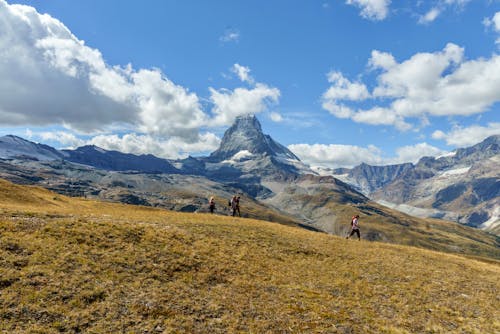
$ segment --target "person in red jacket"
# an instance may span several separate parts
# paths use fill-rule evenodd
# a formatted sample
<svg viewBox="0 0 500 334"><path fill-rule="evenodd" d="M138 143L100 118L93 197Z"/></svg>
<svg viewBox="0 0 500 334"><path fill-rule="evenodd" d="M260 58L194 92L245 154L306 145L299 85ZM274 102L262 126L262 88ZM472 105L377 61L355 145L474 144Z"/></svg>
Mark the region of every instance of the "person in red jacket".
<svg viewBox="0 0 500 334"><path fill-rule="evenodd" d="M360 239L360 233L358 219L359 219L359 215L356 215L352 217L351 224L351 230L350 234L345 238L348 239L355 233L357 234L358 238L359 241Z"/></svg>

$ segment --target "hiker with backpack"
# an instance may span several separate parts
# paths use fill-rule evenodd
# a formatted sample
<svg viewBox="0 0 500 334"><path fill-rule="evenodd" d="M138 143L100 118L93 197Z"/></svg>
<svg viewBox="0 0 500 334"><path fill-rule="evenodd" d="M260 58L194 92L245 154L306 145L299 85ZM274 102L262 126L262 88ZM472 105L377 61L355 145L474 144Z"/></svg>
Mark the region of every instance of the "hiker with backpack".
<svg viewBox="0 0 500 334"><path fill-rule="evenodd" d="M240 197L235 195L234 195L229 203L232 211L232 214L233 218L236 214L236 212L238 212L238 216L241 217L240 209L239 207L239 203Z"/></svg>
<svg viewBox="0 0 500 334"><path fill-rule="evenodd" d="M209 205L210 213L213 214L215 209L215 201L213 195L211 198L210 196Z"/></svg>
<svg viewBox="0 0 500 334"><path fill-rule="evenodd" d="M358 242L360 239L360 233L358 219L359 219L359 215L356 215L352 217L351 222L351 231L349 235L345 237L348 239L355 233L356 233L358 237Z"/></svg>

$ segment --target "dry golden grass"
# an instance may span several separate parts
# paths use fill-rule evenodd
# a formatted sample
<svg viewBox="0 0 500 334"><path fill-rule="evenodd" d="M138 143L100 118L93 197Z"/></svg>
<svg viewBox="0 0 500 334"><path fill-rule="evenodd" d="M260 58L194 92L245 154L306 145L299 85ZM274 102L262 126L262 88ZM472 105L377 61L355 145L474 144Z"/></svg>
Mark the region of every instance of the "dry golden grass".
<svg viewBox="0 0 500 334"><path fill-rule="evenodd" d="M416 248L372 242L350 240L261 221L203 214L186 214L142 207L69 199L41 189L1 184L8 191L0 192L0 330L9 333L340 333L500 333L500 266L496 261L486 262Z"/></svg>

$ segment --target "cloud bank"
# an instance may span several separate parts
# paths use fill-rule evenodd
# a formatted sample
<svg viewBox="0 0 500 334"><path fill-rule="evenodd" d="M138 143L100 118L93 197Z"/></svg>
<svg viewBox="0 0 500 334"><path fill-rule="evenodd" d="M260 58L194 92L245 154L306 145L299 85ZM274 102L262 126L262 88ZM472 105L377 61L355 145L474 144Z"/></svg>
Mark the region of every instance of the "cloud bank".
<svg viewBox="0 0 500 334"><path fill-rule="evenodd" d="M482 141L488 137L494 135L500 135L500 122L492 122L484 126L474 125L466 127L455 126L452 130L447 133L440 130L434 131L432 135L432 138L441 140L445 140L447 144L457 147L464 147L473 145Z"/></svg>
<svg viewBox="0 0 500 334"><path fill-rule="evenodd" d="M287 147L304 162L312 166L317 166L333 168L341 168L339 167L350 168L355 167L363 162L372 165L387 165L411 162L416 163L422 156L438 156L445 152L426 143L419 143L415 145L405 146L396 149L396 157L384 157L381 150L375 146L371 145L367 147L363 147L348 145L301 144L290 145Z"/></svg>
<svg viewBox="0 0 500 334"><path fill-rule="evenodd" d="M464 56L464 49L450 42L440 51L432 53L418 53L400 63L389 53L373 50L367 66L376 76L376 84L370 91L363 82L351 82L338 72L328 74L328 80L331 85L322 95L322 107L338 118L349 118L356 122L365 124L394 126L402 131L417 127L416 123L426 125L429 117L454 116L467 116L486 112L494 104L500 101L500 56L495 54L488 58L481 58L467 61ZM365 109L358 102L369 101L373 107Z"/></svg>

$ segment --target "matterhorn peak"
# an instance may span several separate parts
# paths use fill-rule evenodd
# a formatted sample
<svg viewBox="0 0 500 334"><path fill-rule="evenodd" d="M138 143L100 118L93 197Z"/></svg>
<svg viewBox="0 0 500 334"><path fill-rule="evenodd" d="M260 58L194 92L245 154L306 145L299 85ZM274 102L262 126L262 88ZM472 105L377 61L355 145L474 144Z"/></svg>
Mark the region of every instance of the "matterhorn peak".
<svg viewBox="0 0 500 334"><path fill-rule="evenodd" d="M292 152L282 145L276 142L268 135L263 134L261 125L256 116L252 114L242 116L238 116L233 124L225 133L222 139L220 147L210 155L210 160L215 161L221 161L230 159L235 155L242 151L246 151L254 155L268 155L274 157L280 157L300 161Z"/></svg>

